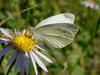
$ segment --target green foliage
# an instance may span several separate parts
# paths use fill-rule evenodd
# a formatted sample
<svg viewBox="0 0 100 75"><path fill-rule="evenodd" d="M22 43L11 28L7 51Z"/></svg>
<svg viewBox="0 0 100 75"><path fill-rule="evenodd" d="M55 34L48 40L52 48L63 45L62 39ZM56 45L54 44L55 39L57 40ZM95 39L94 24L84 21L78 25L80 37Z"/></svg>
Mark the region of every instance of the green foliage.
<svg viewBox="0 0 100 75"><path fill-rule="evenodd" d="M100 53L100 9L98 10L87 8L79 3L82 0L0 0L0 23L5 20L8 16L10 16L22 11L23 10L30 7L34 7L34 8L29 10L14 17L13 17L2 24L2 27L7 28L13 29L15 28L19 30L20 30L28 26L29 25L34 26L42 20L50 16L52 16L56 14L69 12L75 14L76 16L75 24L79 25L80 29L76 37L74 42L65 48L64 48L60 50L47 47L52 51L49 51L53 61L54 61L54 64L48 65L47 65L49 72L47 73L43 72L41 69L37 69L39 70L39 75L100 75ZM2 75L6 74L8 67L3 63L7 63L8 57L4 57L6 58L5 60L2 56L0 59L0 75ZM30 64L30 75L34 75L34 70L31 63ZM14 69L13 69L9 71L9 75L14 75L15 73ZM99 5L100 5L100 0L93 0ZM2 48L0 44L0 46L0 51ZM10 54L9 55L10 57Z"/></svg>

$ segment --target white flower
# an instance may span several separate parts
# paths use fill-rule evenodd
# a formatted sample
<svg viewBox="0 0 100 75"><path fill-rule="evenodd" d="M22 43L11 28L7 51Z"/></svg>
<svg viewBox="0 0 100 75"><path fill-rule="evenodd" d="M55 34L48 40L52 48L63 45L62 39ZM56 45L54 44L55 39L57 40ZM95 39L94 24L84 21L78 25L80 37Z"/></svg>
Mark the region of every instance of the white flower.
<svg viewBox="0 0 100 75"><path fill-rule="evenodd" d="M8 44L8 46L4 48L4 49L0 51L0 56L3 56L4 55L13 48L14 50L13 54L12 55L12 56L8 62L9 66L10 65L15 61L16 61L14 67L15 65L15 69L17 72L19 67L20 69L20 75L24 75L24 70L25 70L27 75L29 74L29 65L28 60L29 62L29 57L30 55L35 72L36 75L38 75L37 67L36 66L36 62L45 72L49 72L48 71L46 67L42 61L40 60L38 56L42 57L44 60L50 63L52 63L52 61L47 57L43 54L42 54L40 50L46 51L45 49L40 46L38 40L40 40L46 42L46 43L51 45L57 48L61 48L64 47L72 42L76 33L77 33L79 27L73 24L74 20L74 16L73 14L65 13L64 14L60 14L46 19L47 20L44 20L38 24L35 28L32 28L32 31L34 32L29 32L26 30L24 30L21 32L14 31L16 32L9 34L11 33L3 28L0 28L0 30L4 36L0 38L0 42L2 42Z"/></svg>
<svg viewBox="0 0 100 75"><path fill-rule="evenodd" d="M86 7L88 7L92 9L96 9L96 10L100 9L100 6L91 0L90 1L86 0L88 1L81 1L81 4L85 6Z"/></svg>

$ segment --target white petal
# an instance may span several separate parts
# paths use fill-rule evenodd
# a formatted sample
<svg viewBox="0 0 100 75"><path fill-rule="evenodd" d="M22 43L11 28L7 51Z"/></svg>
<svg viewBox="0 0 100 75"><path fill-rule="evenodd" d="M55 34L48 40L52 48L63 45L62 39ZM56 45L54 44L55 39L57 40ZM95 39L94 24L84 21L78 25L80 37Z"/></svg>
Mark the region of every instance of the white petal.
<svg viewBox="0 0 100 75"><path fill-rule="evenodd" d="M32 62L35 72L36 75L38 75L38 72L37 67L35 62L34 57L33 57L31 52L29 52Z"/></svg>
<svg viewBox="0 0 100 75"><path fill-rule="evenodd" d="M25 52L25 55L28 59L29 57L29 56L27 52Z"/></svg>
<svg viewBox="0 0 100 75"><path fill-rule="evenodd" d="M15 50L8 62L8 65L11 65L14 61L16 58L18 54L18 51Z"/></svg>
<svg viewBox="0 0 100 75"><path fill-rule="evenodd" d="M6 36L10 38L12 38L12 37L9 33L8 31L3 28L0 28L0 31Z"/></svg>
<svg viewBox="0 0 100 75"><path fill-rule="evenodd" d="M39 23L36 27L37 28L41 26L43 26L52 24L63 23L68 23L73 24L75 18L74 14L68 13L62 13L64 14L59 14L48 18Z"/></svg>
<svg viewBox="0 0 100 75"><path fill-rule="evenodd" d="M20 75L24 75L24 53L22 52L20 52L20 62L19 60L20 64Z"/></svg>
<svg viewBox="0 0 100 75"><path fill-rule="evenodd" d="M20 54L19 52L14 66L16 74L18 71L18 69L20 61Z"/></svg>
<svg viewBox="0 0 100 75"><path fill-rule="evenodd" d="M38 51L34 51L45 60L50 63L53 63L50 59Z"/></svg>
<svg viewBox="0 0 100 75"><path fill-rule="evenodd" d="M22 35L24 35L26 31L27 30L23 30L22 33Z"/></svg>
<svg viewBox="0 0 100 75"><path fill-rule="evenodd" d="M41 68L46 72L48 72L47 68L46 67L41 61L36 54L32 51L31 52L31 53L34 59Z"/></svg>
<svg viewBox="0 0 100 75"><path fill-rule="evenodd" d="M10 40L4 38L0 38L0 42L7 43L11 42L10 41Z"/></svg>
<svg viewBox="0 0 100 75"><path fill-rule="evenodd" d="M14 32L15 34L20 35L20 32L17 31L15 27Z"/></svg>
<svg viewBox="0 0 100 75"><path fill-rule="evenodd" d="M14 29L14 33L17 34L17 31L15 27Z"/></svg>
<svg viewBox="0 0 100 75"><path fill-rule="evenodd" d="M12 47L13 46L9 46L0 51L0 57L6 54Z"/></svg>
<svg viewBox="0 0 100 75"><path fill-rule="evenodd" d="M38 45L36 45L37 48L41 50L46 51L48 49L45 49Z"/></svg>
<svg viewBox="0 0 100 75"><path fill-rule="evenodd" d="M26 73L28 75L29 73L29 59L27 53L28 55L27 51L24 56L24 60Z"/></svg>

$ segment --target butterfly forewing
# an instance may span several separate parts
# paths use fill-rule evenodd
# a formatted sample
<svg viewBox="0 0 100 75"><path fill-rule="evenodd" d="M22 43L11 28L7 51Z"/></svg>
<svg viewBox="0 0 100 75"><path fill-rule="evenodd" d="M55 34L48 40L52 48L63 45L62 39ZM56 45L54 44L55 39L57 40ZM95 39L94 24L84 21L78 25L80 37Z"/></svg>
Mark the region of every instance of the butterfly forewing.
<svg viewBox="0 0 100 75"><path fill-rule="evenodd" d="M57 48L61 48L66 46L71 43L74 39L74 37L77 32L79 28L78 26L73 24L74 20L74 15L67 13L66 14L62 14L51 17L44 20L37 25L34 31L34 32L40 41L41 40L45 42L49 42L47 43L50 44L55 47Z"/></svg>

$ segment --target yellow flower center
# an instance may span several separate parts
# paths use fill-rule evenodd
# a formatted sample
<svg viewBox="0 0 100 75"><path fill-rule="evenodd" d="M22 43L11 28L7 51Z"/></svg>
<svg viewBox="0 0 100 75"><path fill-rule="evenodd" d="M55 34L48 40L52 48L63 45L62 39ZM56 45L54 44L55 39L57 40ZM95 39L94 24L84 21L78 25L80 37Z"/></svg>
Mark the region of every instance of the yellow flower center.
<svg viewBox="0 0 100 75"><path fill-rule="evenodd" d="M14 47L18 50L20 50L24 52L30 51L31 49L35 47L36 43L35 40L34 40L23 35L19 36L15 35L17 36L14 36L11 42Z"/></svg>

